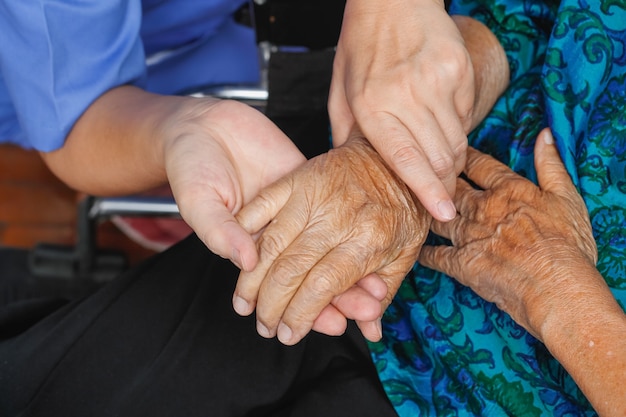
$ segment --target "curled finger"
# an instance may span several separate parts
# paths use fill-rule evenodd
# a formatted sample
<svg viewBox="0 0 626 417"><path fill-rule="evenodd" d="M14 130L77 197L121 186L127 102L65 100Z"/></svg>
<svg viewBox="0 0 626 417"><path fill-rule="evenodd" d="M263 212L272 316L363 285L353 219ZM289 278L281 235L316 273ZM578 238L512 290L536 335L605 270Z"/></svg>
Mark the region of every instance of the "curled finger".
<svg viewBox="0 0 626 417"><path fill-rule="evenodd" d="M435 246L425 246L422 249L419 256L418 261L420 264L429 268L445 273L445 274L458 279L462 276L462 267L458 251L455 247L443 245Z"/></svg>
<svg viewBox="0 0 626 417"><path fill-rule="evenodd" d="M483 189L491 189L510 182L522 180L527 182L529 181L517 175L508 167L491 156L483 153L471 147L467 151L467 160L466 167L464 171L468 178L478 186Z"/></svg>

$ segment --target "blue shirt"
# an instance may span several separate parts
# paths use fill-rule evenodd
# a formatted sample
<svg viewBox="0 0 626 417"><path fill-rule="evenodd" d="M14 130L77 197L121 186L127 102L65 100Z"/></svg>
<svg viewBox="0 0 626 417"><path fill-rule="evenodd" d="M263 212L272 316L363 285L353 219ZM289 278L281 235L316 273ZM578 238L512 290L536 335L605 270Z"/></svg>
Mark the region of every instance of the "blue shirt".
<svg viewBox="0 0 626 417"><path fill-rule="evenodd" d="M173 94L204 85L234 83L254 83L259 78L258 57L253 30L236 23L231 16L247 0L63 0L8 0L0 4L0 126L0 142L8 142L43 151L50 151L60 148L74 123L92 102L107 90L120 85L133 84L157 93Z"/></svg>

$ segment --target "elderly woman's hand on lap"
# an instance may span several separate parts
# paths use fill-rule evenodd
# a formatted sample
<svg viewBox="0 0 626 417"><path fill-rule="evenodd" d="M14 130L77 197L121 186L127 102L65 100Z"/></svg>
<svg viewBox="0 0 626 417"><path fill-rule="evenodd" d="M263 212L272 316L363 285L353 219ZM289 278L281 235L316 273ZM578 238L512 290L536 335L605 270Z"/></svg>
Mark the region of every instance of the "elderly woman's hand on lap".
<svg viewBox="0 0 626 417"><path fill-rule="evenodd" d="M482 189L475 189L459 178L455 200L459 213L456 219L447 223L433 222L432 231L451 240L452 246L424 246L419 257L419 263L449 274L487 300L495 303L518 323L543 342L568 371L601 415L626 415L623 381L626 369L626 317L596 267L597 252L586 207L561 162L549 130L545 130L538 138L535 150L535 161L539 184L539 188L490 157L470 149L466 171L467 177Z"/></svg>

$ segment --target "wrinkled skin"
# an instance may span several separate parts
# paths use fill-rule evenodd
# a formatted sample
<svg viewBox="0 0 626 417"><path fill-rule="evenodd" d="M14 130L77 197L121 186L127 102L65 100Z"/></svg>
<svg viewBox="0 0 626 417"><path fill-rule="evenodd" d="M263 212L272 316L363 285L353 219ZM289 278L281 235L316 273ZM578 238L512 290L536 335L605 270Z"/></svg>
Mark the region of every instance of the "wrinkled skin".
<svg viewBox="0 0 626 417"><path fill-rule="evenodd" d="M356 310L342 312L349 318L355 313L365 320L353 290L376 293L381 307L366 320L377 320L391 301L404 277L414 263L427 233L431 218L404 184L393 174L366 140L354 135L345 145L313 159L263 191L260 195L237 214L237 219L248 233L261 233L257 244L260 255L258 266L251 272L241 272L235 292L234 305L239 314L248 315L256 308L258 333L266 337L277 335L280 341L289 345L296 343L309 332L320 314L327 314L331 300L337 306L337 296L352 297L356 302L351 304ZM374 272L386 285L382 292L357 283L362 277L371 277ZM363 332L370 339L380 339L380 326L378 334Z"/></svg>
<svg viewBox="0 0 626 417"><path fill-rule="evenodd" d="M423 247L418 261L426 266L445 272L471 288L484 299L494 302L517 322L538 338L543 338L542 328L549 314L556 309L567 307L568 299L566 295L571 288L607 287L601 277L585 281L568 271L595 269L597 251L585 205L564 168L555 147L542 140L549 132L544 131L537 142L535 157L539 183L538 187L489 156L470 148L465 174L483 190L474 189L463 179L458 180L455 201L459 211L457 218L448 223L433 222L432 231L451 240L454 246Z"/></svg>
<svg viewBox="0 0 626 417"><path fill-rule="evenodd" d="M452 240L453 246L423 247L419 260L422 264L446 272L487 300L495 303L542 342L572 377L600 416L626 416L626 400L623 383L626 372L626 315L596 267L597 251L584 202L577 192L561 162L549 130L545 129L536 141L535 158L539 187L512 172L508 168L489 157L469 149L466 175L484 190L474 190L466 182L459 180L456 198L459 215L450 223L433 223L433 231Z"/></svg>
<svg viewBox="0 0 626 417"><path fill-rule="evenodd" d="M471 128L475 91L474 68L463 37L440 0L348 0L334 64L329 100L329 105L334 145L339 146L347 140L348 134L356 124L387 163L413 191L424 206L437 220L451 220L456 214L451 198L454 194L457 176L464 167L467 145L467 134Z"/></svg>

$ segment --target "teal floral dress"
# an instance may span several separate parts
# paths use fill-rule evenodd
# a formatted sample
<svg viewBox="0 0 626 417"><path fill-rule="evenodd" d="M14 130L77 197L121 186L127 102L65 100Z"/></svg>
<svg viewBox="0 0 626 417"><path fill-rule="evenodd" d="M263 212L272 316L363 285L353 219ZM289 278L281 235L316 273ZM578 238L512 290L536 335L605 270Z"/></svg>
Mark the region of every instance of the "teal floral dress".
<svg viewBox="0 0 626 417"><path fill-rule="evenodd" d="M470 145L495 156L516 171L534 181L533 148L536 136L543 127L550 125L563 160L588 207L599 252L598 268L622 306L626 306L626 0L566 0L559 2L529 0L453 0L450 13L473 16L490 27L506 50L511 69L511 84L488 117L470 136ZM503 312L451 278L416 264L383 319L383 341L369 345L387 394L401 416L479 416L589 416L597 415L569 375L541 344Z"/></svg>

